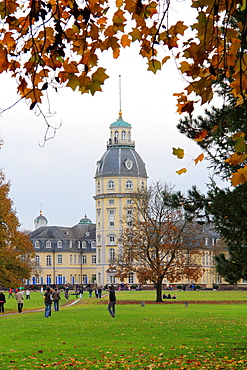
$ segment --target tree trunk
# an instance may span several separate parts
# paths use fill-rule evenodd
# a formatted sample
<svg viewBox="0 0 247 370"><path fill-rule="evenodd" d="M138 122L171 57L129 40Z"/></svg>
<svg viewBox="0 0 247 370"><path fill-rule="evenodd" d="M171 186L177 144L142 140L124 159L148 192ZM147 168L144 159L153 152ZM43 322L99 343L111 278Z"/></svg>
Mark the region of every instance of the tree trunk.
<svg viewBox="0 0 247 370"><path fill-rule="evenodd" d="M162 279L159 279L156 283L155 285L156 289L156 302L162 302Z"/></svg>

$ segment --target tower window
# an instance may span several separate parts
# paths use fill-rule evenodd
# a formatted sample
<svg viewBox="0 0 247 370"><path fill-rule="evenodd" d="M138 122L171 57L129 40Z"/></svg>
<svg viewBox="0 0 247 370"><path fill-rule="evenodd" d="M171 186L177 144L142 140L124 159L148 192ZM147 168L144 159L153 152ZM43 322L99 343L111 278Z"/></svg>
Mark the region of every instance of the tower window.
<svg viewBox="0 0 247 370"><path fill-rule="evenodd" d="M109 243L110 245L114 245L115 243L115 236L114 235L110 235L109 238Z"/></svg>
<svg viewBox="0 0 247 370"><path fill-rule="evenodd" d="M108 183L108 189L114 189L114 181L113 180L109 180Z"/></svg>
<svg viewBox="0 0 247 370"><path fill-rule="evenodd" d="M122 140L126 140L126 132L124 131L122 131Z"/></svg>
<svg viewBox="0 0 247 370"><path fill-rule="evenodd" d="M109 253L109 262L114 262L115 260L115 249L114 248L110 248Z"/></svg>
<svg viewBox="0 0 247 370"><path fill-rule="evenodd" d="M132 189L133 188L133 184L131 180L127 180L126 183L126 188L128 189Z"/></svg>

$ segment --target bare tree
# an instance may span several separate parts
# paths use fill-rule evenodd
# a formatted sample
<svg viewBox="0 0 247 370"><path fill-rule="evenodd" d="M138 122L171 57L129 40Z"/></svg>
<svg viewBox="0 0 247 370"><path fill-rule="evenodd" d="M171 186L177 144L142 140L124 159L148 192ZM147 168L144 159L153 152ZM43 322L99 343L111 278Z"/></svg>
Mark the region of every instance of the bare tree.
<svg viewBox="0 0 247 370"><path fill-rule="evenodd" d="M182 278L186 277L195 281L200 277L202 273L198 258L201 249L200 226L191 222L184 217L182 209L174 209L166 205L163 198L172 193L172 187L166 184L156 182L147 189L138 190L133 196L133 201L134 205L131 220L130 217L126 219L121 238L122 247L117 258L111 268L116 271L119 279L123 279L127 278L129 274L135 273L140 283L152 282L156 289L156 302L162 302L162 284L164 277L170 282L181 281Z"/></svg>

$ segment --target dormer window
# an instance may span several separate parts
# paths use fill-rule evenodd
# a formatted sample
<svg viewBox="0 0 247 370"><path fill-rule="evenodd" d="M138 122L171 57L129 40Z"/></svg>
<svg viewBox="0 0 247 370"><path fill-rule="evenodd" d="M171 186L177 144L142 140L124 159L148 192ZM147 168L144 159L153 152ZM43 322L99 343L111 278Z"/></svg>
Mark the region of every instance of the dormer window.
<svg viewBox="0 0 247 370"><path fill-rule="evenodd" d="M62 248L62 241L58 240L60 241L57 241L57 248Z"/></svg>
<svg viewBox="0 0 247 370"><path fill-rule="evenodd" d="M47 240L49 241L46 241L46 248L51 248L51 241Z"/></svg>
<svg viewBox="0 0 247 370"><path fill-rule="evenodd" d="M40 248L40 242L39 241L35 241L35 248L38 248L36 249Z"/></svg>

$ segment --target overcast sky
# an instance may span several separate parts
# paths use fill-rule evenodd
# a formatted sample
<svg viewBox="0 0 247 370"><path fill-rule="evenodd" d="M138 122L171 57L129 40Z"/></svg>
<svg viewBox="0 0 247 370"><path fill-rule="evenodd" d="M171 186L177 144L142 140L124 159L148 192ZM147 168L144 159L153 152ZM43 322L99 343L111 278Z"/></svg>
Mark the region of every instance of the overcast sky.
<svg viewBox="0 0 247 370"><path fill-rule="evenodd" d="M113 60L108 53L103 53L101 65L107 69L107 73L110 77L103 87L103 92L98 92L93 97L86 94L82 95L67 88L50 95L51 110L57 112L50 122L58 126L62 123L54 138L41 147L46 129L46 125L41 117L36 117L34 113L28 109L25 102L20 102L0 117L0 135L4 143L0 152L0 163L7 179L11 184L10 196L22 227L29 230L34 230L34 220L39 214L41 208L50 225L73 226L86 214L94 223L95 219L95 205L93 197L95 193L94 177L97 163L105 151L110 132L109 127L118 117L119 107L119 75L121 75L122 107L123 119L132 125L132 138L136 143L136 149L145 163L150 183L159 180L174 184L177 190L186 191L194 184L204 192L209 178L205 162L195 166L192 160L200 154L199 148L177 131L176 126L180 117L176 112L176 100L173 93L182 91L184 84L176 69L173 61L169 62L155 75L147 69L146 63L134 48L126 48L118 60ZM7 107L17 99L15 81L5 76L1 76L1 108ZM180 147L185 149L186 153L185 159L180 160L172 155L172 147ZM181 175L174 173L183 167L187 167L188 173ZM185 15L177 2L181 16ZM178 8L173 10L178 17ZM195 112L202 112L202 107Z"/></svg>

